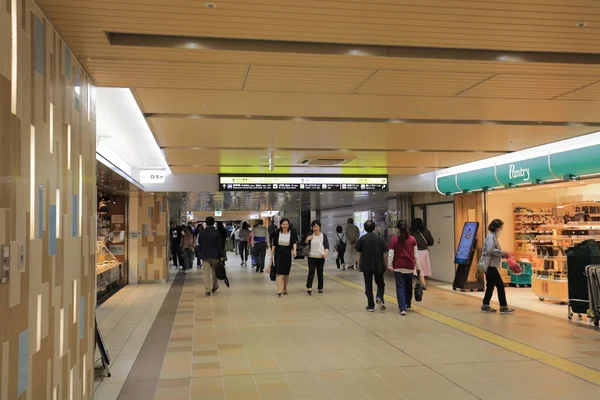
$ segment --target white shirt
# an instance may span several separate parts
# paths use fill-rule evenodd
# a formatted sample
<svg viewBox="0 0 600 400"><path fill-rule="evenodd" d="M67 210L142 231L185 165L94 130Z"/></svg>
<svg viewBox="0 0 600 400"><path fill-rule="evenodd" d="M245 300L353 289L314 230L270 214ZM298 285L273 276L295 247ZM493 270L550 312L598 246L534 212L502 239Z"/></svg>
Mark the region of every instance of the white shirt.
<svg viewBox="0 0 600 400"><path fill-rule="evenodd" d="M322 233L317 236L318 235L313 235L313 239L310 243L310 250L309 257L312 258L323 258L324 252L323 239L323 235Z"/></svg>
<svg viewBox="0 0 600 400"><path fill-rule="evenodd" d="M280 232L279 235L278 245L283 246L289 246L291 238L291 232L289 232L286 234L285 234L282 232Z"/></svg>
<svg viewBox="0 0 600 400"><path fill-rule="evenodd" d="M237 228L234 232L234 239L239 240L240 238L240 233L241 229Z"/></svg>

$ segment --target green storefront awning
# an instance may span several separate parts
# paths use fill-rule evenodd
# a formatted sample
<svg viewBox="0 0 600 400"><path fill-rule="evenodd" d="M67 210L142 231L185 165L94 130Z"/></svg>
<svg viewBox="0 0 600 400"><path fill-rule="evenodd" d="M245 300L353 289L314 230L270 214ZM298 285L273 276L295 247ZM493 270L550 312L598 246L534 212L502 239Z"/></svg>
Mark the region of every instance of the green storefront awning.
<svg viewBox="0 0 600 400"><path fill-rule="evenodd" d="M600 144L585 147L557 152L508 163L498 164L477 169L439 177L436 178L438 191L443 194L455 194L473 191L509 187L516 187L521 185L536 184L582 176L600 174Z"/></svg>

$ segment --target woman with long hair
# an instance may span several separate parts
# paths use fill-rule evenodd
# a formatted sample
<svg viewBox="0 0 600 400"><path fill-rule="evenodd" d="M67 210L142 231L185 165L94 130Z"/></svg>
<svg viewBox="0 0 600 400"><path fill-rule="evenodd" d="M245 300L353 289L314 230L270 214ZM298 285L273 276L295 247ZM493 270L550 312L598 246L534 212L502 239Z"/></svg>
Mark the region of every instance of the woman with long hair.
<svg viewBox="0 0 600 400"><path fill-rule="evenodd" d="M420 266L417 240L410 234L407 224L403 219L396 223L397 235L390 240L388 254L388 269L394 272L396 284L397 299L401 315L406 315L407 310L411 309L413 282L413 275L415 270L420 271Z"/></svg>
<svg viewBox="0 0 600 400"><path fill-rule="evenodd" d="M428 248L434 245L435 241L430 231L425 228L423 220L420 218L415 218L412 222L410 233L416 239L418 247L421 270L420 279L423 285L423 289L426 290L425 282L425 278L432 276L431 266Z"/></svg>
<svg viewBox="0 0 600 400"><path fill-rule="evenodd" d="M271 268L275 269L278 296L287 295L287 289L292 261L296 256L296 251L298 239L296 231L291 229L290 222L287 218L283 218L280 222L280 228L276 230L272 240L271 263Z"/></svg>
<svg viewBox="0 0 600 400"><path fill-rule="evenodd" d="M247 222L243 222L239 235L239 244L238 242L239 249L239 253L241 260L241 266L245 267L247 264L249 252L248 246L249 242L250 232L249 226Z"/></svg>
<svg viewBox="0 0 600 400"><path fill-rule="evenodd" d="M494 219L488 226L489 233L484 243L482 256L489 258L489 264L486 273L486 289L481 310L484 312L494 313L497 311L489 305L495 288L497 289L498 299L500 306L500 313L505 314L513 313L515 310L508 307L507 303L504 283L499 271L502 265L502 258L508 258L509 255L501 249L498 239L502 233L504 223L499 219Z"/></svg>
<svg viewBox="0 0 600 400"><path fill-rule="evenodd" d="M189 273L192 268L194 255L195 255L195 238L193 232L189 226L185 226L183 232L184 234L181 240L181 247L183 255L183 269L186 274Z"/></svg>
<svg viewBox="0 0 600 400"><path fill-rule="evenodd" d="M316 272L318 280L318 292L323 294L324 276L324 264L329 251L329 243L326 234L321 231L321 223L318 219L311 222L312 235L308 236L305 242L309 247L308 265L309 269L306 286L307 288L307 294L311 295L314 278Z"/></svg>

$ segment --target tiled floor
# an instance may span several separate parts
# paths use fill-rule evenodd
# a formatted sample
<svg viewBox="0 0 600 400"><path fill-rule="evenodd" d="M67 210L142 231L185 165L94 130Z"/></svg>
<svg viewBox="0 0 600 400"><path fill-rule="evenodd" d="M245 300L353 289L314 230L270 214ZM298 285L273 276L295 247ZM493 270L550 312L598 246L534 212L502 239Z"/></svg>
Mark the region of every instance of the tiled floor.
<svg viewBox="0 0 600 400"><path fill-rule="evenodd" d="M522 310L511 316L488 315L478 312L479 300L432 287L426 293L421 308L405 317L399 316L395 305L389 303L387 312L365 313L365 296L357 289L363 278L358 272L329 270L333 277L326 278L325 293L307 296L304 290L305 269L293 267L289 295L278 299L274 285L266 275L240 268L233 260L228 272L233 287L222 286L216 294L208 298L204 296L201 272L195 271L185 277L179 301L160 310L173 318L171 334L165 336L162 352L145 345L139 357L160 368L155 379L143 376L144 364L136 363L129 379L136 376L136 390L120 394L123 399L187 400L192 399L230 400L343 399L349 400L420 399L600 399L600 387L592 383L600 371L600 332ZM497 334L507 343L504 347L474 336L473 331L456 329L446 320L469 326L482 328L490 334ZM547 365L569 362L558 357L564 357L587 367L587 381ZM530 346L538 352L534 358L518 346ZM441 317L431 318L424 316L426 310L433 310ZM393 293L395 287L388 280L387 293ZM97 400L116 399L104 393Z"/></svg>
<svg viewBox="0 0 600 400"><path fill-rule="evenodd" d="M97 321L111 360L110 372L112 376L96 380L95 400L112 400L116 399L135 361L170 287L170 283L165 284L150 284L125 287L96 309ZM99 355L95 358L99 360Z"/></svg>
<svg viewBox="0 0 600 400"><path fill-rule="evenodd" d="M559 302L547 300L543 302L532 292L531 288L524 288L506 287L508 301L512 306L561 319L568 320L567 315L568 309L567 305L561 305ZM592 325L592 321L584 315L580 321L576 314L572 320L587 326ZM484 292L467 292L462 293L482 300L484 296ZM443 284L438 286L439 288L453 292L452 285Z"/></svg>

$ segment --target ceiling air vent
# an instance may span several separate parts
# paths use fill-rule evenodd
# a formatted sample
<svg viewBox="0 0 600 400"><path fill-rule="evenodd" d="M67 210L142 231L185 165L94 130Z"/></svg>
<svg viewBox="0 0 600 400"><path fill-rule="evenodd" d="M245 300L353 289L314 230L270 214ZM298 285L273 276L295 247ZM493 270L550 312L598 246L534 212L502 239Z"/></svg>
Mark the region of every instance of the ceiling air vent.
<svg viewBox="0 0 600 400"><path fill-rule="evenodd" d="M336 157L334 158L324 158L320 157L318 158L305 158L301 159L298 163L303 165L318 166L336 166L345 164L351 161L350 159Z"/></svg>

